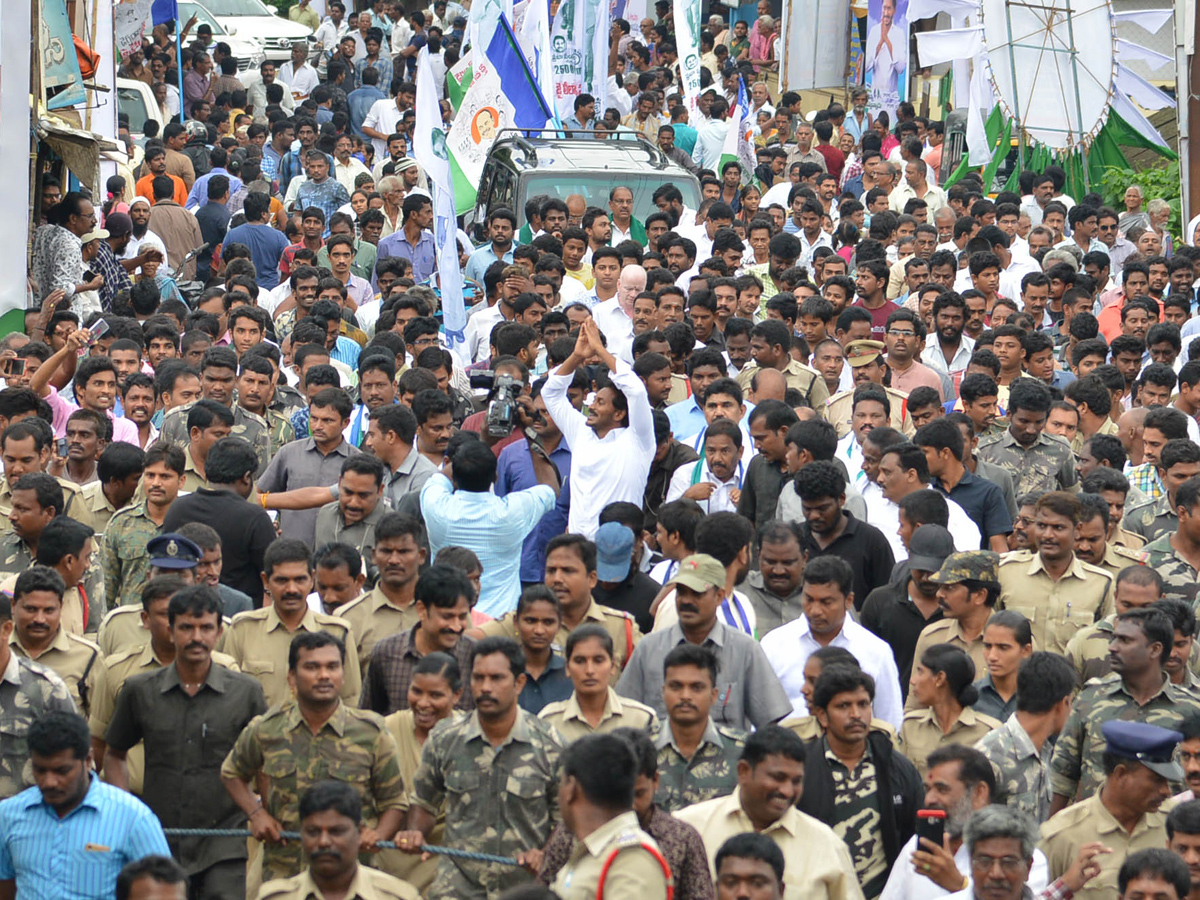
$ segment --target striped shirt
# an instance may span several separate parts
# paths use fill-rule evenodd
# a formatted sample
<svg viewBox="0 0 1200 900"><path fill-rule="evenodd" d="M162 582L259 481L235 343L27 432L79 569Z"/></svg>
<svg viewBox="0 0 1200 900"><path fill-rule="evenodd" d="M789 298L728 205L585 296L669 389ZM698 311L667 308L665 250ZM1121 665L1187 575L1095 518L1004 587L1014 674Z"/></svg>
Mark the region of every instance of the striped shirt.
<svg viewBox="0 0 1200 900"><path fill-rule="evenodd" d="M0 881L15 879L17 894L24 900L110 900L118 874L124 865L150 855L171 856L161 825L149 808L131 794L102 782L92 773L90 788L80 804L62 819L42 798L39 788L33 786L0 804Z"/></svg>

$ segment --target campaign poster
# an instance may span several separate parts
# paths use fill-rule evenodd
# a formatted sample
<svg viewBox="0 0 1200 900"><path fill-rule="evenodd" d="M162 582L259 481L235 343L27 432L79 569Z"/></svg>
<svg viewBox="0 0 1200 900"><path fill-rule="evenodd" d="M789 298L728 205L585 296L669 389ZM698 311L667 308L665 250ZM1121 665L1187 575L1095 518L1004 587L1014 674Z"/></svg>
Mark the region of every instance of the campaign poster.
<svg viewBox="0 0 1200 900"><path fill-rule="evenodd" d="M898 104L907 98L909 58L909 29L907 17L908 0L868 0L868 23L866 43L864 49L864 82L871 92L870 108L874 110L882 109L887 111L893 122Z"/></svg>

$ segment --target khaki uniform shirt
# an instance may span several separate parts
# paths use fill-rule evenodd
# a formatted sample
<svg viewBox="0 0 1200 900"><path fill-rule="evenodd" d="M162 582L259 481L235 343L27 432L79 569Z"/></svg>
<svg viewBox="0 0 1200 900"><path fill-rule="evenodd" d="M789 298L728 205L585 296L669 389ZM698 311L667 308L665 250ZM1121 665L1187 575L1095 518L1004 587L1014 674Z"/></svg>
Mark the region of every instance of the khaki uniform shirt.
<svg viewBox="0 0 1200 900"><path fill-rule="evenodd" d="M12 526L9 517L12 507L11 485L6 478L0 478L0 535L12 533ZM64 500L64 514L81 521L87 521L78 515L75 508L82 490L80 486L63 478L56 478L63 490Z"/></svg>
<svg viewBox="0 0 1200 900"><path fill-rule="evenodd" d="M1127 530L1122 526L1118 526L1113 535L1111 543L1132 550L1138 550L1145 546L1147 542L1143 537Z"/></svg>
<svg viewBox="0 0 1200 900"><path fill-rule="evenodd" d="M415 602L402 609L393 605L378 586L369 593L359 597L336 609L333 614L350 623L357 643L357 652L363 678L365 678L373 647L381 640L394 634L409 630L418 623L419 617L415 609Z"/></svg>
<svg viewBox="0 0 1200 900"><path fill-rule="evenodd" d="M91 527L98 537L103 535L112 516L117 510L111 503L102 490L103 485L98 481L90 484L83 488L79 497L73 507L73 518Z"/></svg>
<svg viewBox="0 0 1200 900"><path fill-rule="evenodd" d="M97 561L97 555L94 550L82 583L67 588L63 595L60 622L62 629L74 635L94 634L103 615L106 594ZM34 563L27 544L14 533L10 532L0 538L0 590L11 596L20 573L32 567Z"/></svg>
<svg viewBox="0 0 1200 900"><path fill-rule="evenodd" d="M91 641L66 631L60 626L58 632L45 650L35 657L21 644L15 629L9 639L10 649L18 655L35 660L53 670L67 685L74 703L83 715L88 716L92 700L95 696L97 680L105 667L105 661L99 647Z"/></svg>
<svg viewBox="0 0 1200 900"><path fill-rule="evenodd" d="M1030 621L1034 640L1039 649L1062 654L1070 638L1081 629L1098 621L1112 602L1114 577L1103 569L1084 562L1075 556L1061 578L1053 580L1045 570L1041 556L1033 551L1013 551L1002 556L998 567L1001 592L997 607L1021 612Z"/></svg>
<svg viewBox="0 0 1200 900"><path fill-rule="evenodd" d="M864 900L847 844L828 826L792 807L781 818L761 832L774 840L782 852L785 860L783 900ZM710 871L715 880L715 860L717 852L726 839L756 829L740 803L740 790L735 790L733 794L687 807L674 813L675 817L696 828L702 838L709 859Z"/></svg>
<svg viewBox="0 0 1200 900"><path fill-rule="evenodd" d="M1109 644L1112 638L1115 621L1115 612L1094 624L1078 632L1069 640L1063 653L1078 674L1080 686L1093 678L1106 676L1112 671L1108 657Z"/></svg>
<svg viewBox="0 0 1200 900"><path fill-rule="evenodd" d="M593 599L579 624L597 623L603 626L612 639L614 648L614 666L611 681L614 686L635 646L642 636L639 628L628 613L601 605ZM499 618L481 625L478 629L486 636L505 636L520 641L515 624L515 613L507 613ZM565 648L570 629L563 623L555 636L555 642L559 648Z"/></svg>
<svg viewBox="0 0 1200 900"><path fill-rule="evenodd" d="M974 640L968 641L962 631L960 624L956 619L945 618L925 626L917 640L913 657L914 661L919 661L927 648L935 644L948 643L958 647L968 654L974 663L977 673L986 672L982 634ZM904 707L906 712L920 708L914 693L910 689Z"/></svg>
<svg viewBox="0 0 1200 900"><path fill-rule="evenodd" d="M180 487L180 492L194 492L202 488L212 488L205 476L201 475L190 452L190 447L184 447L185 457L185 467L184 480Z"/></svg>
<svg viewBox="0 0 1200 900"><path fill-rule="evenodd" d="M600 723L593 727L584 716L575 694L566 700L553 702L544 707L538 717L550 724L558 731L565 747L583 737L593 734L608 733L618 728L627 727L645 730L653 740L657 732L658 721L654 710L638 701L621 697L610 687Z"/></svg>
<svg viewBox="0 0 1200 900"><path fill-rule="evenodd" d="M900 752L911 761L923 778L928 772L927 761L929 754L939 747L955 744L973 747L986 735L1001 725L997 720L968 707L964 709L948 733L944 732L932 709L924 708L906 713L899 734Z"/></svg>
<svg viewBox="0 0 1200 900"><path fill-rule="evenodd" d="M822 411L826 419L835 426L839 439L850 433L854 390L850 389L836 394L827 400ZM907 411L907 394L891 388L884 388L889 398L889 425L910 438L915 433L915 428Z"/></svg>
<svg viewBox="0 0 1200 900"><path fill-rule="evenodd" d="M405 881L372 868L359 864L354 878L343 896L345 900L419 900L420 895L414 886ZM262 885L257 894L257 900L325 900L325 896L312 879L309 870L305 869L301 874L289 878L273 880Z"/></svg>
<svg viewBox="0 0 1200 900"><path fill-rule="evenodd" d="M291 696L287 681L289 648L294 634L285 627L273 606L236 615L226 633L224 651L234 658L243 672L258 679L262 685L268 704L272 706L284 703ZM346 703L356 704L361 691L361 674L351 626L346 620L307 609L296 630L326 631L346 643L345 675L341 696Z"/></svg>
<svg viewBox="0 0 1200 900"><path fill-rule="evenodd" d="M789 357L787 365L781 370L788 388L796 389L803 395L813 409L820 409L829 399L828 389L822 376L813 369ZM749 391L754 375L761 368L755 363L750 363L738 372L735 379L744 393Z"/></svg>
<svg viewBox="0 0 1200 900"><path fill-rule="evenodd" d="M1122 864L1129 855L1139 850L1166 847L1166 812L1146 813L1130 833L1126 832L1101 801L1098 789L1091 798L1063 810L1041 825L1041 849L1046 856L1051 880L1061 877L1073 863L1080 847L1088 842L1099 841L1114 852L1094 857L1100 868L1100 873L1074 894L1075 900L1105 900L1117 896L1117 875Z"/></svg>
<svg viewBox="0 0 1200 900"><path fill-rule="evenodd" d="M792 730L806 744L824 737L824 733L816 717L810 716L788 718L777 723L782 727ZM869 729L887 735L893 746L898 749L898 736L894 727L884 720L872 717Z"/></svg>
<svg viewBox="0 0 1200 900"><path fill-rule="evenodd" d="M640 828L636 813L630 810L615 817L575 844L567 863L559 872L551 889L563 900L595 900L599 893L601 871L607 867L604 884L604 896L635 898L642 900L666 900L670 876L657 857L645 848L649 846L658 851L658 845L652 837Z"/></svg>
<svg viewBox="0 0 1200 900"><path fill-rule="evenodd" d="M96 678L89 719L89 729L93 737L103 740L113 716L118 696L126 681L132 676L162 668L164 664L156 657L148 640L148 632L144 632L147 636L147 642L140 648L105 656L105 666ZM145 764L143 742L139 742L127 752L126 763L129 791L140 796L144 782ZM224 653L212 652L212 662L238 672L237 664Z"/></svg>

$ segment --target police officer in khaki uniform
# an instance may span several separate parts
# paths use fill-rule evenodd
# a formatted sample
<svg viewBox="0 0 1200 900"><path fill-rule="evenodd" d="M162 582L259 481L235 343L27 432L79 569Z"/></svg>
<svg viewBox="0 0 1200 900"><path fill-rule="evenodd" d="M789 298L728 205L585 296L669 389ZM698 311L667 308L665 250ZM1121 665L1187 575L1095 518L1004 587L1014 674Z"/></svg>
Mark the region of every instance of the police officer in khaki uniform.
<svg viewBox="0 0 1200 900"><path fill-rule="evenodd" d="M338 896L353 900L420 900L417 890L410 884L376 869L359 864L358 859L361 833L362 805L360 796L353 786L344 782L324 781L309 788L300 798L301 836L300 843L309 866L297 876L265 882L257 893L258 900L323 900L327 897Z"/></svg>
<svg viewBox="0 0 1200 900"><path fill-rule="evenodd" d="M853 370L854 388L840 392L827 400L824 409L824 417L835 426L839 439L850 433L853 408L854 390L864 383L875 383L885 390L889 399L889 424L910 438L915 432L915 428L907 412L907 394L883 385L883 378L888 368L884 358L885 346L882 342L864 339L850 342L845 347L846 360Z"/></svg>
<svg viewBox="0 0 1200 900"><path fill-rule="evenodd" d="M145 594L143 587L142 604L118 606L103 617L96 640L105 656L145 647L151 636L144 615ZM195 569L203 553L195 543L174 532L156 536L147 542L146 547L150 558L149 579L165 575L177 575L185 586L193 583ZM217 660L223 665L232 668L225 660ZM169 635L162 639L169 643Z"/></svg>
<svg viewBox="0 0 1200 900"><path fill-rule="evenodd" d="M86 716L89 712L97 679L106 666L99 647L89 640L67 632L61 624L65 586L61 576L54 568L35 566L17 577L12 604L14 628L9 640L12 653L34 660L51 669L66 683L77 708Z"/></svg>
<svg viewBox="0 0 1200 900"><path fill-rule="evenodd" d="M1174 757L1177 744L1183 739L1179 732L1140 722L1112 720L1103 723L1102 730L1107 754L1116 759L1116 767L1093 796L1057 813L1041 826L1041 849L1047 858L1050 880L1059 878L1070 868L1082 846L1097 841L1113 852L1094 857L1100 866L1100 873L1074 894L1075 900L1100 900L1117 896L1117 873L1128 855L1141 849L1166 846L1166 814L1159 809L1172 794L1171 783L1182 783L1184 772ZM1131 831L1126 829L1123 823L1132 812L1139 818Z"/></svg>
<svg viewBox="0 0 1200 900"><path fill-rule="evenodd" d="M986 670L982 635L987 621L994 610L1000 591L997 569L1000 556L996 552L979 550L955 553L947 557L942 568L929 579L939 585L938 598L945 618L928 625L922 630L914 650L914 660L919 660L926 649L934 644L949 643L965 651L971 658L978 673ZM905 704L905 712L921 707L911 689Z"/></svg>
<svg viewBox="0 0 1200 900"><path fill-rule="evenodd" d="M327 631L346 644L345 676L341 697L347 704L355 705L361 693L361 672L351 627L347 620L312 611L306 603L313 586L312 559L307 546L301 540L279 539L268 548L264 560L264 584L273 602L264 608L237 614L227 630L223 650L235 659L243 672L260 680L269 705L282 704L291 697L287 680L289 651L293 636L298 630Z"/></svg>
<svg viewBox="0 0 1200 900"><path fill-rule="evenodd" d="M754 362L743 367L735 378L744 393L749 392L755 374L763 368L774 368L783 374L787 387L798 390L812 409L820 409L829 398L828 388L823 378L816 370L797 361L790 354L790 337L786 326L782 321L775 325L773 320L765 320L754 327L751 336L751 352ZM675 402L669 397L668 402Z"/></svg>
<svg viewBox="0 0 1200 900"><path fill-rule="evenodd" d="M597 734L578 739L563 754L562 780L559 796L562 819L577 839L569 858L556 877L552 890L563 900L592 900L603 895L611 897L638 897L644 900L666 900L673 879L654 839L642 829L632 806L637 767L632 747L617 735Z"/></svg>
<svg viewBox="0 0 1200 900"><path fill-rule="evenodd" d="M1082 561L1106 570L1114 579L1121 570L1132 565L1140 565L1142 561L1140 553L1107 540L1109 528L1109 506L1102 496L1092 494L1082 494L1079 499L1082 505L1081 519L1076 528L1075 553ZM1112 613L1112 608L1105 608L1105 614Z"/></svg>
<svg viewBox="0 0 1200 900"><path fill-rule="evenodd" d="M130 503L138 489L144 468L144 452L136 446L122 442L115 442L108 445L100 455L96 469L98 480L82 488L80 495L73 505L72 517L90 526L97 536L102 535L113 514Z"/></svg>
<svg viewBox="0 0 1200 900"><path fill-rule="evenodd" d="M1038 649L1063 654L1069 640L1081 629L1097 622L1111 606L1113 576L1103 569L1084 562L1075 553L1075 531L1082 515L1082 507L1077 497L1069 492L1048 492L1035 505L1035 526L1033 530L1036 552L1024 550L1010 552L1001 557L998 571L1001 588L1000 607L1021 612L1031 623L1034 641Z"/></svg>
<svg viewBox="0 0 1200 900"><path fill-rule="evenodd" d="M1109 648L1117 615L1136 608L1145 608L1163 597L1163 577L1150 566L1135 565L1127 567L1116 575L1114 591L1114 611L1093 625L1078 632L1069 640L1063 653L1078 674L1080 686L1091 679L1106 675L1112 672Z"/></svg>

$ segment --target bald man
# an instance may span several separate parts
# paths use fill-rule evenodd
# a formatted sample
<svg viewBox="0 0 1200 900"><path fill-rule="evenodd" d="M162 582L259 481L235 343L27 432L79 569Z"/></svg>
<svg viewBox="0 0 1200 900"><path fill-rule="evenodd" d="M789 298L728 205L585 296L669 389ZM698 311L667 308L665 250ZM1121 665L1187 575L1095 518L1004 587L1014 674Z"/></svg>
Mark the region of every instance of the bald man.
<svg viewBox="0 0 1200 900"><path fill-rule="evenodd" d="M614 355L632 365L632 344L634 336L633 309L637 295L645 290L647 279L646 269L639 265L631 265L621 269L616 296L597 304L593 310L593 316L607 342L607 346Z"/></svg>
<svg viewBox="0 0 1200 900"><path fill-rule="evenodd" d="M747 396L750 401L756 405L767 399L785 401L787 386L783 373L776 369L770 368L757 370L752 378L749 392Z"/></svg>
<svg viewBox="0 0 1200 900"><path fill-rule="evenodd" d="M565 199L565 203L568 209L568 227L582 227L582 219L587 207L586 199L581 194L570 194Z"/></svg>

